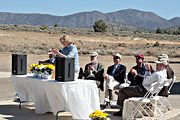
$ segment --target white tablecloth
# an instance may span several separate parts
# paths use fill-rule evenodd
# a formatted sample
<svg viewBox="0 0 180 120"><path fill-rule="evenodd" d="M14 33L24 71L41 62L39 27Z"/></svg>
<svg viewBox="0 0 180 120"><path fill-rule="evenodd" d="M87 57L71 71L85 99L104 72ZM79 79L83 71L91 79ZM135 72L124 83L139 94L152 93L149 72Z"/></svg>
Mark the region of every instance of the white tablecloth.
<svg viewBox="0 0 180 120"><path fill-rule="evenodd" d="M100 105L99 98L98 89L96 84L95 81L87 80L78 80L70 82L58 82L54 80L50 80L40 79L35 78L31 75L12 75L12 81L16 91L22 101L31 101L35 103L35 112L38 113L42 114L48 112L53 112L54 116L59 111L63 110L71 112L72 114L73 119L87 119L89 118L89 114L94 111L100 109Z"/></svg>

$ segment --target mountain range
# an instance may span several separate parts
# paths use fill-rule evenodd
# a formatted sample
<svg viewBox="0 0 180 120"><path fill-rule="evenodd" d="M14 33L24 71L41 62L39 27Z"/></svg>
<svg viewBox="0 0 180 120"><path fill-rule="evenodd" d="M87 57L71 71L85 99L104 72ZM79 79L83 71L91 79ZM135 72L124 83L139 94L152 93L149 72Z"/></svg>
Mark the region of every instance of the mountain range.
<svg viewBox="0 0 180 120"><path fill-rule="evenodd" d="M176 17L169 20L163 18L152 12L148 12L132 9L124 9L126 10L115 11L117 12L103 13L98 11L86 12L75 13L75 14L64 16L55 16L47 14L34 14L36 13L31 14L13 13L4 12L0 12L0 24L18 24L37 25L42 25L53 26L56 24L62 27L81 28L90 28L94 25L95 21L102 19L106 22L116 24L122 24L136 27L146 29L153 30L159 28L167 28L180 25L180 17Z"/></svg>

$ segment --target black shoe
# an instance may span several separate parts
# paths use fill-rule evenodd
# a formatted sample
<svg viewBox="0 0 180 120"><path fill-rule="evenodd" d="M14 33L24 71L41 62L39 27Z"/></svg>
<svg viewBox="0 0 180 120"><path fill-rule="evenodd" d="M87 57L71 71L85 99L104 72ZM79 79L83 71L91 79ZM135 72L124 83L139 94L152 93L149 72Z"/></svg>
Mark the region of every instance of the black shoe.
<svg viewBox="0 0 180 120"><path fill-rule="evenodd" d="M110 102L106 102L105 106L106 104L106 108L111 108L111 106Z"/></svg>
<svg viewBox="0 0 180 120"><path fill-rule="evenodd" d="M121 110L112 114L115 116L122 116L122 111Z"/></svg>
<svg viewBox="0 0 180 120"><path fill-rule="evenodd" d="M15 102L20 102L20 98L16 98L12 101Z"/></svg>
<svg viewBox="0 0 180 120"><path fill-rule="evenodd" d="M105 104L100 104L100 109L103 110L107 107L106 106Z"/></svg>
<svg viewBox="0 0 180 120"><path fill-rule="evenodd" d="M112 91L111 89L108 90L109 94L109 100L113 100L113 96Z"/></svg>

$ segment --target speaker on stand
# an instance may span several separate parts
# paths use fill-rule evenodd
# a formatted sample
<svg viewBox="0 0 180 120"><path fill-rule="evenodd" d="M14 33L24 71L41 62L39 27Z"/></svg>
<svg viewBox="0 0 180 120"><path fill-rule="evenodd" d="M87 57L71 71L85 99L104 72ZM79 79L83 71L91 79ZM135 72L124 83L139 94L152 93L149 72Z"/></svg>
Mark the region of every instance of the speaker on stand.
<svg viewBox="0 0 180 120"><path fill-rule="evenodd" d="M66 57L62 57L56 56L55 59L55 80L60 81L58 82L63 82L74 81L75 68L74 59L75 58Z"/></svg>
<svg viewBox="0 0 180 120"><path fill-rule="evenodd" d="M27 55L25 54L12 54L12 74L15 75L23 75L27 74Z"/></svg>

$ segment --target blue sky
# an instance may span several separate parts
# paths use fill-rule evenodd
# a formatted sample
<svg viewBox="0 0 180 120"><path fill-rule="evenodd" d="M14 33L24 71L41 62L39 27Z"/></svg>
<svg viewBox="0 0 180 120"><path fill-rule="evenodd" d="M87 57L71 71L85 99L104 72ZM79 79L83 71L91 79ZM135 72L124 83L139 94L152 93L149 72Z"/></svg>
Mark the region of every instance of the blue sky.
<svg viewBox="0 0 180 120"><path fill-rule="evenodd" d="M61 16L69 15L75 13L80 12L95 11L93 10L99 11L104 13L116 11L130 8L144 11L148 11L153 12L162 17L166 19L170 19L174 17L180 17L180 0L1 0L0 3L0 12L22 13L36 13L49 14Z"/></svg>

